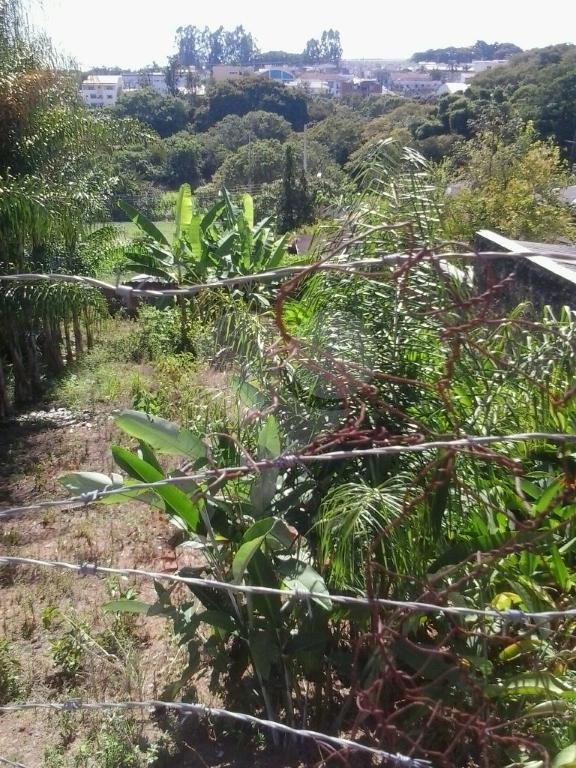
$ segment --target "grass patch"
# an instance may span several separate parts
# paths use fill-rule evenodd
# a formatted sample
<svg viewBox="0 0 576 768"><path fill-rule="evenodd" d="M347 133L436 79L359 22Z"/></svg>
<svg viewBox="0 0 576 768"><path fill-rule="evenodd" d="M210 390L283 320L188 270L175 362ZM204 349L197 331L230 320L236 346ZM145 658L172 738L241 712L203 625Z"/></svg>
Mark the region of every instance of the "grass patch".
<svg viewBox="0 0 576 768"><path fill-rule="evenodd" d="M139 236L142 234L140 230L133 222L129 221L127 222L112 222L109 224L115 228L123 241L127 242L134 238ZM174 229L174 221L168 220L154 222L155 226L169 239L171 239Z"/></svg>
<svg viewBox="0 0 576 768"><path fill-rule="evenodd" d="M132 402L133 394L147 380L148 370L139 362L140 336L136 323L124 320L112 319L105 323L98 335L98 340L94 347L75 364L67 369L64 375L54 382L48 393L48 399L58 406L65 407L72 411L93 413L107 406L124 406Z"/></svg>

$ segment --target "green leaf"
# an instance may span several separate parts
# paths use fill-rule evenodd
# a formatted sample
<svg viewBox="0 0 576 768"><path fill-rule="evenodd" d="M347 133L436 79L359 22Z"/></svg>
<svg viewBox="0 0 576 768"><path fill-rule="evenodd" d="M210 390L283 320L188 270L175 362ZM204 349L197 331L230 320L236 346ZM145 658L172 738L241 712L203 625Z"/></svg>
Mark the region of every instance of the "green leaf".
<svg viewBox="0 0 576 768"><path fill-rule="evenodd" d="M332 603L329 597L329 592L324 580L316 570L309 565L297 560L291 560L284 563L279 564L279 569L283 574L283 583L286 589L300 593L311 592L318 593L327 597L313 597L311 599L325 610L332 610Z"/></svg>
<svg viewBox="0 0 576 768"><path fill-rule="evenodd" d="M264 681L268 681L273 663L280 659L280 651L275 636L270 632L265 631L255 634L251 634L248 639L252 659L257 671Z"/></svg>
<svg viewBox="0 0 576 768"><path fill-rule="evenodd" d="M58 482L74 496L92 492L125 488L124 480L122 476L114 473L110 476L101 473L93 472L74 472L61 475L58 478ZM101 503L108 504L115 504L130 501L133 496L139 492L135 491L131 494L127 493L112 494L100 500Z"/></svg>
<svg viewBox="0 0 576 768"><path fill-rule="evenodd" d="M530 653L539 647L539 643L529 638L525 638L521 640L506 646L498 655L499 660L504 661L509 661L514 660L525 654Z"/></svg>
<svg viewBox="0 0 576 768"><path fill-rule="evenodd" d="M186 183L180 186L176 203L175 220L175 237L178 239L187 228L192 220L193 210L193 199L190 185Z"/></svg>
<svg viewBox="0 0 576 768"><path fill-rule="evenodd" d="M102 607L105 612L112 613L118 613L141 614L148 615L150 610L153 606L151 604L132 599L121 599L119 600L111 601L104 604Z"/></svg>
<svg viewBox="0 0 576 768"><path fill-rule="evenodd" d="M251 195L246 193L241 196L241 202L244 218L247 224L252 229L254 225L254 203L253 199Z"/></svg>
<svg viewBox="0 0 576 768"><path fill-rule="evenodd" d="M246 543L256 538L263 536L270 543L274 542L278 544L280 548L287 549L291 547L298 534L295 528L289 525L281 519L276 517L268 517L257 522L246 531L242 538L242 542Z"/></svg>
<svg viewBox="0 0 576 768"><path fill-rule="evenodd" d="M275 458L279 456L281 452L281 448L280 439L277 421L273 415L269 415L259 432L258 437L259 458Z"/></svg>
<svg viewBox="0 0 576 768"><path fill-rule="evenodd" d="M521 597L515 593L511 592L501 592L495 596L491 602L491 606L498 611L507 611L514 606L521 605L522 601Z"/></svg>
<svg viewBox="0 0 576 768"><path fill-rule="evenodd" d="M534 512L538 514L547 510L553 506L553 503L557 496L562 493L564 487L562 479L558 479L547 488L541 495L535 505Z"/></svg>
<svg viewBox="0 0 576 768"><path fill-rule="evenodd" d="M165 485L150 489L165 501L168 512L183 521L189 530L196 532L200 521L200 515L197 507L178 487L171 485ZM115 445L111 447L113 456L118 465L132 477L144 483L150 483L165 479L163 474L146 462L122 447Z"/></svg>
<svg viewBox="0 0 576 768"><path fill-rule="evenodd" d="M119 201L118 205L127 215L130 220L144 232L154 240L170 247L170 243L160 230L149 220L136 209L124 201Z"/></svg>
<svg viewBox="0 0 576 768"><path fill-rule="evenodd" d="M548 696L555 695L560 699L567 689L560 680L549 673L545 672L531 672L516 677L506 681L501 685L492 685L487 687L487 692L490 697L538 696Z"/></svg>
<svg viewBox="0 0 576 768"><path fill-rule="evenodd" d="M565 591L570 581L570 575L562 557L556 546L552 545L550 549L550 556L547 560L549 568L557 583Z"/></svg>
<svg viewBox="0 0 576 768"><path fill-rule="evenodd" d="M235 632L237 628L234 618L231 614L216 610L207 610L197 615L197 616L200 621L207 624L228 634L231 634Z"/></svg>
<svg viewBox="0 0 576 768"><path fill-rule="evenodd" d="M551 768L576 768L576 744L571 744L556 755L551 764Z"/></svg>
<svg viewBox="0 0 576 768"><path fill-rule="evenodd" d="M266 534L252 539L241 545L234 556L232 567L234 582L238 583L242 581L245 572L250 562L265 540Z"/></svg>
<svg viewBox="0 0 576 768"><path fill-rule="evenodd" d="M259 517L269 509L272 500L276 494L277 490L277 480L280 472L275 468L262 470L252 483L250 490L250 501L253 507L253 515L255 518Z"/></svg>
<svg viewBox="0 0 576 768"><path fill-rule="evenodd" d="M197 437L190 432L162 418L134 410L124 410L115 416L115 422L119 428L131 436L143 441L160 453L164 454L186 456L198 459L206 456L206 448Z"/></svg>
<svg viewBox="0 0 576 768"><path fill-rule="evenodd" d="M202 215L199 213L194 213L186 229L186 240L194 257L195 260L200 263L202 259L202 239L200 225L201 227Z"/></svg>
<svg viewBox="0 0 576 768"><path fill-rule="evenodd" d="M283 651L286 655L296 655L301 653L314 652L320 652L325 649L327 641L326 635L320 632L299 632L298 634L291 636L284 646Z"/></svg>

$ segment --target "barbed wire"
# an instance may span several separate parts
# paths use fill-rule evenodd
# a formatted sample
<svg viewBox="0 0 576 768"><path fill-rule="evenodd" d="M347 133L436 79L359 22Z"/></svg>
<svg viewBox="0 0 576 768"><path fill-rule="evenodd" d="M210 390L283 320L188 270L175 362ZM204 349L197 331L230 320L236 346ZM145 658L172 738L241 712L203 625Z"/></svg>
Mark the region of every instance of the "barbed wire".
<svg viewBox="0 0 576 768"><path fill-rule="evenodd" d="M69 712L83 710L105 710L156 709L170 709L178 712L216 718L225 718L286 734L295 738L310 739L342 749L366 753L399 768L425 768L432 765L429 761L410 757L397 753L395 754L345 738L334 736L314 730L294 728L285 724L243 713L198 704L157 700L110 702L85 702L75 697L64 702L30 702L1 706L0 711L5 713L44 709Z"/></svg>
<svg viewBox="0 0 576 768"><path fill-rule="evenodd" d="M6 758L2 757L0 757L0 764L11 766L11 768L29 768L29 766L26 766L19 762L16 762Z"/></svg>
<svg viewBox="0 0 576 768"><path fill-rule="evenodd" d="M54 561L1 555L0 565L25 565L56 568L78 572L81 576L116 575L126 577L132 576L162 581L170 581L200 587L207 587L233 593L252 595L263 595L284 597L289 601L302 601L321 600L346 605L387 608L453 616L474 616L481 618L500 620L505 625L533 622L537 625L559 619L576 617L576 608L554 611L544 611L538 612L515 609L500 610L458 606L449 606L417 601L407 601L372 597L365 595L359 596L334 594L327 591L301 590L289 590L263 586L240 584L204 578L137 569L100 566L94 563L86 563L77 564L64 561Z"/></svg>
<svg viewBox="0 0 576 768"><path fill-rule="evenodd" d="M306 265L293 265L263 272L259 272L171 289L146 289L136 288L126 285L116 285L94 278L79 275L28 273L0 275L0 281L21 282L37 282L41 281L64 282L71 282L89 285L119 296L147 296L152 298L193 296L204 290L238 286L243 284L269 282L295 275L321 271L354 272L361 269L370 269L382 266L392 266L404 263L409 264L414 255L404 253L394 253L380 257L339 263L326 260ZM574 264L574 259L563 253L551 251L545 253L538 253L528 250L519 250L512 252L491 251L443 252L428 251L425 259L439 261L457 259L470 261L502 259L522 260L537 257L545 257Z"/></svg>
<svg viewBox="0 0 576 768"><path fill-rule="evenodd" d="M373 447L308 454L285 454L273 459L254 461L249 464L204 470L197 473L171 477L147 483L133 483L123 486L111 486L62 499L42 501L27 505L9 507L0 511L0 519L12 518L21 514L57 507L85 507L108 497L125 494L129 496L141 491L170 486L187 485L215 478L229 479L251 474L272 468L285 469L299 465L325 463L362 458L442 450L459 451L493 444L538 441L546 441L552 443L576 442L576 434L564 433L529 432L504 435L491 435L469 436L452 439L398 444ZM395 439L407 440L420 434L395 436Z"/></svg>

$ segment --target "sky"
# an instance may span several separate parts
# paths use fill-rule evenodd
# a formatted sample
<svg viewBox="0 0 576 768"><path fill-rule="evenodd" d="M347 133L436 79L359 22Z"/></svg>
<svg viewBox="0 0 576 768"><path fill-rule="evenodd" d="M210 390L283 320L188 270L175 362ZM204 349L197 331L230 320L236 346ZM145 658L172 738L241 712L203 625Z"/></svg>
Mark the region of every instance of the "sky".
<svg viewBox="0 0 576 768"><path fill-rule="evenodd" d="M309 37L320 37L322 30L332 28L339 30L344 50L344 58L407 58L415 51L438 47L470 45L478 39L515 43L523 48L541 47L561 42L574 42L575 29L573 0L548 0L544 3L529 3L524 0L486 0L474 3L464 3L460 0L411 0L407 2L351 2L347 0L293 0L283 3L260 0L206 0L185 3L180 0L90 0L30 0L29 19L36 28L46 31L61 52L71 57L84 69L100 65L139 68L155 61L163 66L174 49L175 30L180 26L189 25L232 28L240 24L254 35L261 50L302 51Z"/></svg>

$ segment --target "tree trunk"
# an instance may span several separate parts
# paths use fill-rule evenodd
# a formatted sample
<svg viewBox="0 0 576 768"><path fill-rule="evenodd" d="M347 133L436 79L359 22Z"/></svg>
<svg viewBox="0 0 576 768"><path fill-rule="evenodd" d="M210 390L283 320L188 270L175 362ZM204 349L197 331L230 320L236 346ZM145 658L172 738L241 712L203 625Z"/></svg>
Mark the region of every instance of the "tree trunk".
<svg viewBox="0 0 576 768"><path fill-rule="evenodd" d="M79 316L76 310L74 310L73 315L73 325L75 344L76 359L78 360L83 353L83 342L82 333Z"/></svg>
<svg viewBox="0 0 576 768"><path fill-rule="evenodd" d="M64 336L66 352L66 359L68 364L71 364L74 360L69 324L66 319L64 322Z"/></svg>
<svg viewBox="0 0 576 768"><path fill-rule="evenodd" d="M85 306L84 308L84 316L86 336L86 341L88 350L92 349L94 344L91 322L88 310Z"/></svg>
<svg viewBox="0 0 576 768"><path fill-rule="evenodd" d="M4 366L2 356L0 356L0 421L6 419L10 409L8 398L7 385L6 378L4 372Z"/></svg>

